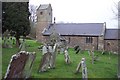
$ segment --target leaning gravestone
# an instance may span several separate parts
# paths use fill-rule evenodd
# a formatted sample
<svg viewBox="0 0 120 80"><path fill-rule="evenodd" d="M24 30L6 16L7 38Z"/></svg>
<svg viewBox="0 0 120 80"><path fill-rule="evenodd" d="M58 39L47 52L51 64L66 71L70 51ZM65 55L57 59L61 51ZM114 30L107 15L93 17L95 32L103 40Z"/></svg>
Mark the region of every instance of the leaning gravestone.
<svg viewBox="0 0 120 80"><path fill-rule="evenodd" d="M82 78L83 80L87 80L87 69L85 61L85 58L82 58L82 59L78 65L76 69L76 72L74 73L78 73L80 70L81 67L82 69Z"/></svg>
<svg viewBox="0 0 120 80"><path fill-rule="evenodd" d="M76 52L77 55L79 53L81 49L80 46L79 47L78 45L74 47L74 49Z"/></svg>
<svg viewBox="0 0 120 80"><path fill-rule="evenodd" d="M4 78L6 79L13 78L29 78L30 76L31 71L34 59L35 59L35 52L31 53L23 51L20 52L12 56L11 60L8 66L7 71Z"/></svg>

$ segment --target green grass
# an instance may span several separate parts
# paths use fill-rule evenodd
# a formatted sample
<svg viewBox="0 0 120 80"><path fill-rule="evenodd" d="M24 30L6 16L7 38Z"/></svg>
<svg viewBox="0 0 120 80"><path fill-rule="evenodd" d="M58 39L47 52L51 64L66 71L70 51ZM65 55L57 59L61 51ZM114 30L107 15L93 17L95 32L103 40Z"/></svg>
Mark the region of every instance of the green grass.
<svg viewBox="0 0 120 80"><path fill-rule="evenodd" d="M36 56L33 66L31 76L33 78L81 78L82 74L81 73L75 74L74 73L78 64L83 56L84 57L86 58L86 62L88 73L88 78L116 78L117 76L117 65L118 61L116 60L118 60L117 55L112 54L110 55L111 59L109 59L109 57L108 53L107 53L103 55L101 55L101 53L97 51L96 50L95 55L99 54L99 59L97 62L96 60L94 64L91 63L91 58L88 54L87 51L82 51L81 53L77 54L75 54L75 51L71 48L69 49L69 53L71 61L71 64L65 64L64 57L64 55L62 54L57 54L56 63L56 67L55 69L51 69L47 71L49 72L39 73L38 72L38 68L40 63L41 57L42 54L40 50L38 50L38 46L42 45L41 44L35 41L31 40L27 40L27 46L30 46L27 49L27 51L34 52L36 52ZM15 48L3 48L2 51L3 49L2 56L2 76L4 77L7 68L11 57L13 54L17 53L18 49L19 48L13 47Z"/></svg>

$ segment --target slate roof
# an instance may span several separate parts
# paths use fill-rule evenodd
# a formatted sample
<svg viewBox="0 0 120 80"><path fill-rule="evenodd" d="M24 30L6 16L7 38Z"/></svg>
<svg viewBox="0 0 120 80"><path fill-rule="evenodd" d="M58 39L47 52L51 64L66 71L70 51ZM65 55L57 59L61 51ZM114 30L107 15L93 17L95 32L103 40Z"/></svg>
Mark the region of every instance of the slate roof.
<svg viewBox="0 0 120 80"><path fill-rule="evenodd" d="M46 9L50 6L52 5L50 4L40 4L40 6L36 9L39 10L37 9L43 10L41 9Z"/></svg>
<svg viewBox="0 0 120 80"><path fill-rule="evenodd" d="M54 25L53 24L48 27L43 33L44 37L46 35L50 35L51 27L53 27L54 26L57 33L61 34L59 35L68 36L100 36L101 35L103 31L103 27L104 23L58 23Z"/></svg>
<svg viewBox="0 0 120 80"><path fill-rule="evenodd" d="M104 38L105 40L117 40L117 39L120 39L120 35L118 36L118 34L120 34L120 29L106 29L105 38ZM119 32L119 33L118 32Z"/></svg>

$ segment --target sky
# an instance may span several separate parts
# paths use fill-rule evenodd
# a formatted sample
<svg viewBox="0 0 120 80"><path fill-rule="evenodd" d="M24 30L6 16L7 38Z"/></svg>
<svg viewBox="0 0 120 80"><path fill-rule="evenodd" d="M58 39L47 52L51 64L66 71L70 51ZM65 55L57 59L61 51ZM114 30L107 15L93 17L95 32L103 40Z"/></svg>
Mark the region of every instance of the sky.
<svg viewBox="0 0 120 80"><path fill-rule="evenodd" d="M53 17L57 18L56 19L56 23L102 23L106 22L106 27L109 28L118 28L118 22L116 18L115 20L115 16L114 12L117 13L116 4L118 4L118 1L120 1L120 0L33 0L29 0L29 3L33 5L38 6L41 4L50 4L52 5L53 13Z"/></svg>

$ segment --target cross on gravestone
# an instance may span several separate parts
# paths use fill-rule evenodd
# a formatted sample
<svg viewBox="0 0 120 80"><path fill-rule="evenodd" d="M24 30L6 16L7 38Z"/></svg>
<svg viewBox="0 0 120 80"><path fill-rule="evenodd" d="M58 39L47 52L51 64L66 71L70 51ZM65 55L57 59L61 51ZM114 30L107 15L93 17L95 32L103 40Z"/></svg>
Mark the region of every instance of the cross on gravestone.
<svg viewBox="0 0 120 80"><path fill-rule="evenodd" d="M11 60L8 66L7 71L4 78L6 79L13 78L29 78L30 76L30 75L32 68L33 62L35 58L35 52L32 53L28 52L22 51L16 54L11 57Z"/></svg>
<svg viewBox="0 0 120 80"><path fill-rule="evenodd" d="M83 80L87 80L87 69L85 61L85 58L82 58L78 65L76 69L76 72L74 73L78 73L80 70L81 67L82 69L82 78Z"/></svg>

